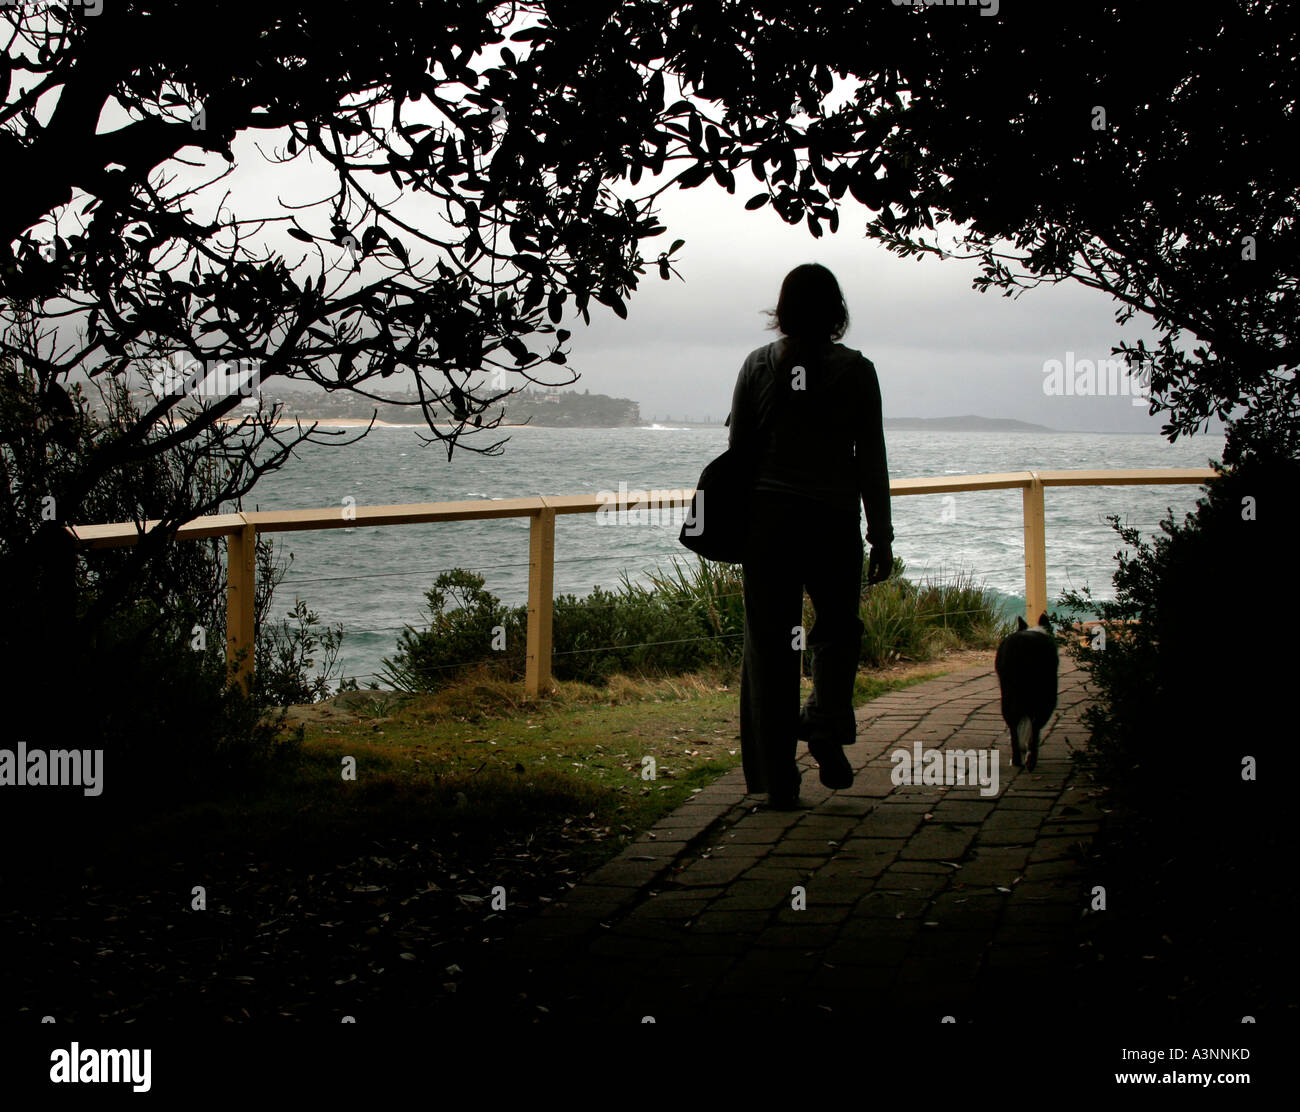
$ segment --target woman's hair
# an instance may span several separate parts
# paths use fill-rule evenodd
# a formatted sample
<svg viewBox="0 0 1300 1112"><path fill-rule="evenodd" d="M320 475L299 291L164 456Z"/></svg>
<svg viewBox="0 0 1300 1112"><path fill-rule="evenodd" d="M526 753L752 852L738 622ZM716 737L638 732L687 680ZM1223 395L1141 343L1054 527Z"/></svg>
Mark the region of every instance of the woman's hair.
<svg viewBox="0 0 1300 1112"><path fill-rule="evenodd" d="M840 286L830 270L817 263L806 263L795 267L784 277L776 309L766 311L771 318L769 328L778 329L786 336L797 341L841 340L849 326L849 314Z"/></svg>

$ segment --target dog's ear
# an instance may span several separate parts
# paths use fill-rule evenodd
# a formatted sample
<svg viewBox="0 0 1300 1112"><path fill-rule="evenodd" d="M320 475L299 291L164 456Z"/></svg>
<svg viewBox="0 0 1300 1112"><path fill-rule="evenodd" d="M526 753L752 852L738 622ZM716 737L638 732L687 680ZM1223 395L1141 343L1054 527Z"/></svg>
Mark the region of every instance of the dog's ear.
<svg viewBox="0 0 1300 1112"><path fill-rule="evenodd" d="M1040 616L1037 624L1050 632L1052 631L1052 626L1049 618L1045 610Z"/></svg>
<svg viewBox="0 0 1300 1112"><path fill-rule="evenodd" d="M1029 628L1027 623L1023 617L1018 615L1017 620L1017 632L1023 631Z"/></svg>

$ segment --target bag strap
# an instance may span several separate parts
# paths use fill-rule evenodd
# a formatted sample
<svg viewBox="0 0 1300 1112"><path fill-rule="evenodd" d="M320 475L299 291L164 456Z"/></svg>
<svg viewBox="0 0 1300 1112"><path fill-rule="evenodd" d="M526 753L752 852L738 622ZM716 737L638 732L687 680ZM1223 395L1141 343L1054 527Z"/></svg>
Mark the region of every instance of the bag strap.
<svg viewBox="0 0 1300 1112"><path fill-rule="evenodd" d="M755 447L754 451L756 463L757 458L774 437L776 414L778 404L780 383L777 377L775 356L775 342L769 344L764 356L767 367L769 384L771 389L772 401L766 420L759 422L759 428L754 440Z"/></svg>
<svg viewBox="0 0 1300 1112"><path fill-rule="evenodd" d="M755 432L750 444L747 454L751 462L756 465L763 450L774 435L775 417L780 384L776 374L776 364L773 357L775 345L771 343L765 351L763 358L767 365L768 379L772 395L772 404L765 419L759 418ZM727 423L730 424L730 416Z"/></svg>

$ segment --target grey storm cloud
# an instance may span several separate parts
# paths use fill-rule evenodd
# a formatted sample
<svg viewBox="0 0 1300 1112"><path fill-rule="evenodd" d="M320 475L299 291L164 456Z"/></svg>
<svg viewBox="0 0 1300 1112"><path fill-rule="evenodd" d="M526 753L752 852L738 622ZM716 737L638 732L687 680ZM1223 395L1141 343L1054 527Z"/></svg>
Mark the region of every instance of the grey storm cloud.
<svg viewBox="0 0 1300 1112"><path fill-rule="evenodd" d="M674 258L684 279L662 280L651 266L629 302L626 322L601 306L593 306L591 326L577 322L571 342L571 369L580 373L582 388L638 399L645 417L726 417L737 373L746 353L778 336L765 327L786 271L811 260L828 266L842 283L852 324L843 342L871 358L879 371L886 417L933 417L966 414L1015 418L1062 429L1157 432L1161 421L1124 397L1059 397L1044 393L1045 363L1066 358L1109 360L1115 343L1155 335L1137 318L1122 328L1114 320L1115 303L1103 294L1069 283L1028 290L1015 299L971 288L978 266L966 260L900 259L862 236L867 211L850 201L843 206L839 232L815 239L804 225L789 226L768 208L748 213L742 205L752 191L741 181L734 196L713 184L663 195L658 210L667 233L642 242L647 261L677 237L687 242Z"/></svg>

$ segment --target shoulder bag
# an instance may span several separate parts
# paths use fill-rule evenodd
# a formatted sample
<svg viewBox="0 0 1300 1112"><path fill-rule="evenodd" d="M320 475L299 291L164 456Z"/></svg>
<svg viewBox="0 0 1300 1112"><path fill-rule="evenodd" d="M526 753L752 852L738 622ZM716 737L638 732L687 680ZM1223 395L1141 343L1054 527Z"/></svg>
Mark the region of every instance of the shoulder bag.
<svg viewBox="0 0 1300 1112"><path fill-rule="evenodd" d="M750 502L754 484L753 464L759 457L761 448L772 431L767 427L756 438L752 455L729 448L706 465L698 480L690 511L679 534L680 544L708 560L724 563L741 563L744 559L750 516ZM765 357L769 373L775 382L772 359L772 349L770 345Z"/></svg>

